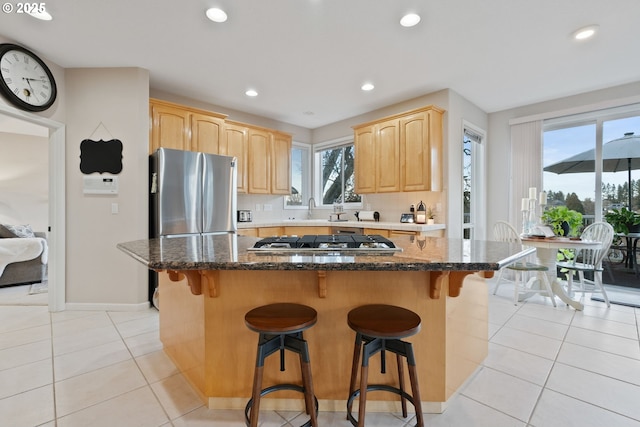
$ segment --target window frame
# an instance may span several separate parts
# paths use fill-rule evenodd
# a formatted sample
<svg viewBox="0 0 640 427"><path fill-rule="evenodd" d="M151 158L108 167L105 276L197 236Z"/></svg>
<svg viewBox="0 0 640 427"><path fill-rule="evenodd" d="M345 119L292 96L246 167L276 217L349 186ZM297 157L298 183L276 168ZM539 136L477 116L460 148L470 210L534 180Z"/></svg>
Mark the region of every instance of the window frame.
<svg viewBox="0 0 640 427"><path fill-rule="evenodd" d="M327 150L347 147L355 145L355 141L353 136L349 136L314 144L313 147L313 196L317 207L321 209L333 209L333 204L326 204L322 203L322 177L319 175L322 170L321 161L322 161L320 153ZM363 205L363 195L360 195L360 202L344 202L344 187L342 193L343 201L342 205L347 209L360 209ZM355 147L354 148L354 160L355 158Z"/></svg>
<svg viewBox="0 0 640 427"><path fill-rule="evenodd" d="M303 181L301 192L303 196L302 205L288 205L287 200L288 196L283 196L283 209L288 210L307 210L308 206L309 198L313 196L313 180L314 177L313 172L314 168L313 159L314 148L312 144L292 141L291 154L292 156L294 148L302 149L306 149L307 153L306 163L308 166L307 170L302 169ZM305 200L303 195L310 195ZM304 179L305 172L307 176L305 181L305 177ZM291 172L293 175L293 166ZM292 185L293 183L293 176L292 178Z"/></svg>

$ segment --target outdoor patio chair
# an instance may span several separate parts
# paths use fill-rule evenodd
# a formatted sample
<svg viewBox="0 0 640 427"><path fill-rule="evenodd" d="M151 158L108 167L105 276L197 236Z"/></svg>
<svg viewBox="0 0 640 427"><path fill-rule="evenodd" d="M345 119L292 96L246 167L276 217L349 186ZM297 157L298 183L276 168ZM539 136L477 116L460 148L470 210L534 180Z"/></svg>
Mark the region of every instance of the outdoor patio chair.
<svg viewBox="0 0 640 427"><path fill-rule="evenodd" d="M595 222L585 228L581 235L581 240L597 241L601 243L601 249L581 249L576 255L572 261L558 263L559 267L571 271L567 276L567 293L571 296L573 292L590 293L601 293L607 306L610 307L610 303L605 289L603 285L602 274L603 270L602 265L602 261L608 252L614 237L614 230L612 226L606 222ZM577 272L580 286L577 290L573 288L573 280L574 272ZM587 279L583 276L585 272L593 272L593 280Z"/></svg>
<svg viewBox="0 0 640 427"><path fill-rule="evenodd" d="M550 298L555 308L556 304L546 272L549 270L546 266L533 263L525 260L526 261L511 264L500 270L498 275L493 293L495 295L502 281L504 271L509 270L515 272L514 291L514 305L517 305L521 294L526 294L525 298L537 293L544 294ZM494 238L497 241L522 244L519 234L513 226L507 222L503 221L499 221L494 224L493 230ZM542 282L540 286L534 286L536 281ZM529 276L525 284L525 276Z"/></svg>

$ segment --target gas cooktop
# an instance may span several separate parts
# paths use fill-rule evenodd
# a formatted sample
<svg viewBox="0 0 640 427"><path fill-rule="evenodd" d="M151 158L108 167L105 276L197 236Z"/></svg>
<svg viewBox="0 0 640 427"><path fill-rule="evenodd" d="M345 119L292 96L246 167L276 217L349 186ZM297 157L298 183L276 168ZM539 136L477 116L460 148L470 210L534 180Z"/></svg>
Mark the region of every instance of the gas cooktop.
<svg viewBox="0 0 640 427"><path fill-rule="evenodd" d="M400 251L403 249L395 247L394 243L380 235L305 235L301 237L297 236L283 236L266 238L256 242L253 248L248 249L252 251L279 252L305 252L309 251L318 252L333 252L337 251L344 252L379 252Z"/></svg>

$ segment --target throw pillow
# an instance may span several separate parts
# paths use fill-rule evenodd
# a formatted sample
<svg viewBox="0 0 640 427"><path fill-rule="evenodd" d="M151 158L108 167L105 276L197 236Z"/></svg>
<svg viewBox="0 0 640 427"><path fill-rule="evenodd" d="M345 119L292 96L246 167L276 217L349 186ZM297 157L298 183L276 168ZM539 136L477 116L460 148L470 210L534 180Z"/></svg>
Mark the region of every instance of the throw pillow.
<svg viewBox="0 0 640 427"><path fill-rule="evenodd" d="M31 238L36 237L30 225L6 225L5 223L4 227L14 234L16 237L25 238Z"/></svg>
<svg viewBox="0 0 640 427"><path fill-rule="evenodd" d="M0 238L16 238L17 236L12 232L4 226L0 224Z"/></svg>

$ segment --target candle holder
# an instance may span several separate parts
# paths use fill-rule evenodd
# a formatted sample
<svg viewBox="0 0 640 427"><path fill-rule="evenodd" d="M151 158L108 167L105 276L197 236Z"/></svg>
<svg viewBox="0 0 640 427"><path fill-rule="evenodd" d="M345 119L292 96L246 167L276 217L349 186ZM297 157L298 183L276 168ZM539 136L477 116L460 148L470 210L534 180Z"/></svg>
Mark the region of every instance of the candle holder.
<svg viewBox="0 0 640 427"><path fill-rule="evenodd" d="M528 221L529 215L529 211L527 210L522 210L522 233L523 235L527 235L529 234Z"/></svg>
<svg viewBox="0 0 640 427"><path fill-rule="evenodd" d="M546 207L546 203L541 203L539 204L540 208L540 214L538 223L542 224L542 217L545 211Z"/></svg>
<svg viewBox="0 0 640 427"><path fill-rule="evenodd" d="M536 217L537 211L536 207L537 203L537 199L529 199L529 205L528 226L528 230L527 234L532 234L533 231L537 223L537 219Z"/></svg>

